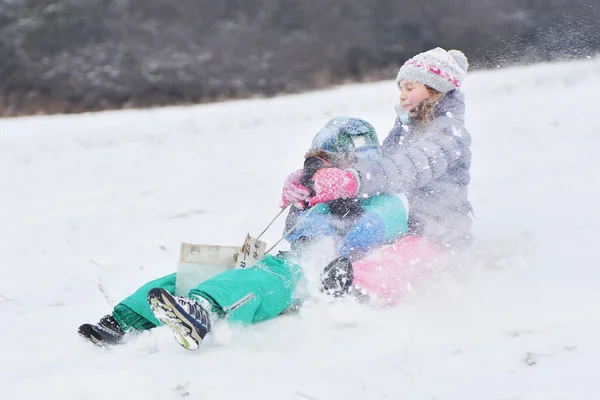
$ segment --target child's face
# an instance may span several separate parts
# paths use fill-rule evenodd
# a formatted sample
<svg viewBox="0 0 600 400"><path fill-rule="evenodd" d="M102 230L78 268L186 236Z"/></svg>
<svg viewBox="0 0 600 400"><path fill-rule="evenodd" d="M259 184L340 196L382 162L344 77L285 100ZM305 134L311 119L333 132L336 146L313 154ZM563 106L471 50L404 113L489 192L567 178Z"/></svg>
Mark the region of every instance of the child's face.
<svg viewBox="0 0 600 400"><path fill-rule="evenodd" d="M431 97L431 96L425 85L417 82L405 80L401 80L399 85L400 91L400 104L404 111L409 112L415 109L422 101Z"/></svg>

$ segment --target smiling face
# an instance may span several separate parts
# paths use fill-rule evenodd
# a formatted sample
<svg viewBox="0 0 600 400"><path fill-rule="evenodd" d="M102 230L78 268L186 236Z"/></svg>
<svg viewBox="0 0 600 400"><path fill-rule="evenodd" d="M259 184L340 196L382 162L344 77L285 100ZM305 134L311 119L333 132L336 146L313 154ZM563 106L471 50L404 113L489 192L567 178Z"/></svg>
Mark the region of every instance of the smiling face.
<svg viewBox="0 0 600 400"><path fill-rule="evenodd" d="M431 95L429 91L425 85L417 82L405 80L401 80L399 85L400 91L400 104L403 109L407 112L413 111L423 100L429 99Z"/></svg>

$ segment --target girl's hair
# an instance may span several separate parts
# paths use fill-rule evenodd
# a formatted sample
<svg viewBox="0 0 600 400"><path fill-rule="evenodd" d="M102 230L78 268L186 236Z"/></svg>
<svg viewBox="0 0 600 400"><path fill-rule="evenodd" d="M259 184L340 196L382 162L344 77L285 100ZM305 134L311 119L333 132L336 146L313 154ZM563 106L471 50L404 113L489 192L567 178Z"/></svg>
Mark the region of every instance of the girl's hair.
<svg viewBox="0 0 600 400"><path fill-rule="evenodd" d="M353 152L349 154L345 154L344 152L331 152L321 149L311 149L304 155L305 159L311 158L317 158L322 160L326 167L333 167L342 169L347 168L354 163L358 161L355 156Z"/></svg>
<svg viewBox="0 0 600 400"><path fill-rule="evenodd" d="M420 132L424 127L424 126L433 120L435 107L443 94L440 92L425 85L425 86L431 97L421 102L411 114L411 119L416 129Z"/></svg>

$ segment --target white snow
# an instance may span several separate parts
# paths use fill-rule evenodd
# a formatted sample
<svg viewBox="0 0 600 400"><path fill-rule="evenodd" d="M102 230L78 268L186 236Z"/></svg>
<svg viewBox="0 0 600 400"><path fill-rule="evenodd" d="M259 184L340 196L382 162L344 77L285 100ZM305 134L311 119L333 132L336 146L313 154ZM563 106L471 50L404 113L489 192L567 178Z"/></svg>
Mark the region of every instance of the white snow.
<svg viewBox="0 0 600 400"><path fill-rule="evenodd" d="M468 101L467 125L474 137L471 198L476 209L475 246L462 267L442 273L414 289L397 307L381 311L349 302L313 302L296 314L242 329L221 324L198 352L186 352L175 343L168 328L156 329L110 351L92 346L75 334L80 323L96 321L133 290L150 279L175 271L180 241L240 246L247 232L258 234L278 211L280 188L287 174L299 168L313 134L335 115L359 116L373 123L383 140L394 119L398 94L393 81L348 86L307 94L197 106L0 120L0 398L5 399L317 399L500 399L504 400L595 399L600 391L600 211L600 124L597 94L600 90L600 59L595 59L471 73L465 88ZM269 245L277 240L284 224L282 219L264 235Z"/></svg>

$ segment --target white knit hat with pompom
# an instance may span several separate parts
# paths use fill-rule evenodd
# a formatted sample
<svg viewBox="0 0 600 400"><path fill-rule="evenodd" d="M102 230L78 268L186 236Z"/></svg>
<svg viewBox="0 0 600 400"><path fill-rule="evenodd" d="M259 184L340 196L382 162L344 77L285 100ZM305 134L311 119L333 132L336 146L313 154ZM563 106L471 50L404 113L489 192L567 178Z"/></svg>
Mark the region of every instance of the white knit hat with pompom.
<svg viewBox="0 0 600 400"><path fill-rule="evenodd" d="M439 47L422 53L421 53L406 61L399 71L396 80L399 85L401 80L415 81L423 84L442 93L445 93L451 90L460 88L467 72L469 64L466 56L460 50L451 50L447 51Z"/></svg>

